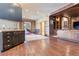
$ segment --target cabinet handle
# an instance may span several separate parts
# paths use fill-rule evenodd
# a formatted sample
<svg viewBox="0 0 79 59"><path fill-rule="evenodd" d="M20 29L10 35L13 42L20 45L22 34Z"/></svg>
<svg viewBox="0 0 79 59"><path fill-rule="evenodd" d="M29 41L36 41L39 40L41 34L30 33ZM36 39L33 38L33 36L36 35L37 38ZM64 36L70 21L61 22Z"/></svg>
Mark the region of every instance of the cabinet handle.
<svg viewBox="0 0 79 59"><path fill-rule="evenodd" d="M10 42L10 40L7 41Z"/></svg>
<svg viewBox="0 0 79 59"><path fill-rule="evenodd" d="M10 46L9 44L8 47Z"/></svg>
<svg viewBox="0 0 79 59"><path fill-rule="evenodd" d="M10 36L7 36L7 38L10 38Z"/></svg>
<svg viewBox="0 0 79 59"><path fill-rule="evenodd" d="M11 33L6 33L9 34Z"/></svg>

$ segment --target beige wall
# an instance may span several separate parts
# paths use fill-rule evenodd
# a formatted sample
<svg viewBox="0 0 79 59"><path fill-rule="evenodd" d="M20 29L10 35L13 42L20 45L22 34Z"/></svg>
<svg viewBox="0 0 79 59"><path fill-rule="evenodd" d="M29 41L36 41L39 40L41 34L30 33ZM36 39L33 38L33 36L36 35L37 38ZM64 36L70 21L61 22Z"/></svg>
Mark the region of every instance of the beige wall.
<svg viewBox="0 0 79 59"><path fill-rule="evenodd" d="M45 20L47 21L36 21L36 29L39 29L40 30L39 34L41 34L45 35L45 34L49 36L49 20Z"/></svg>
<svg viewBox="0 0 79 59"><path fill-rule="evenodd" d="M36 22L34 21L32 22L31 23L31 31L34 31L36 26Z"/></svg>
<svg viewBox="0 0 79 59"><path fill-rule="evenodd" d="M48 37L49 35L49 20L46 20L45 23L45 33Z"/></svg>

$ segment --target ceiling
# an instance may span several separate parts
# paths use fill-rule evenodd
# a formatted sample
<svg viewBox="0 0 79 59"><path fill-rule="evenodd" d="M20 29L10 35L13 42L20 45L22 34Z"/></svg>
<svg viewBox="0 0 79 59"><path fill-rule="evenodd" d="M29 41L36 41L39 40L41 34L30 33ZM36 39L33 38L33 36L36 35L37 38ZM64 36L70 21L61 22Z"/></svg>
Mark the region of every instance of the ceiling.
<svg viewBox="0 0 79 59"><path fill-rule="evenodd" d="M53 16L51 15L55 16L59 16L72 17L78 17L79 15L79 4L73 4L69 7L68 5L69 8L65 9L63 7L63 11L61 8L61 11L54 13L49 16ZM65 8L66 8L66 7L65 6Z"/></svg>
<svg viewBox="0 0 79 59"><path fill-rule="evenodd" d="M36 20L43 19L44 19L50 15L50 13L54 12L54 11L63 7L69 4L70 3L22 3L21 6L23 10L22 12L23 18Z"/></svg>
<svg viewBox="0 0 79 59"><path fill-rule="evenodd" d="M75 17L79 16L79 4L78 4L74 6L73 7L66 10L65 9L65 13L72 17Z"/></svg>

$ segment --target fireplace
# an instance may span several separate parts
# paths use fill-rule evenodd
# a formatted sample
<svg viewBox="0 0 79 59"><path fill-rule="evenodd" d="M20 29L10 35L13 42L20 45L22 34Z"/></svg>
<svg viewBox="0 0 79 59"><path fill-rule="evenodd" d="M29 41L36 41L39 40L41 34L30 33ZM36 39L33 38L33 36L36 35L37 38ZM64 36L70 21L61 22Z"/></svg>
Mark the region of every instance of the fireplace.
<svg viewBox="0 0 79 59"><path fill-rule="evenodd" d="M79 29L79 20L78 22L74 22L73 25L74 30L75 29Z"/></svg>

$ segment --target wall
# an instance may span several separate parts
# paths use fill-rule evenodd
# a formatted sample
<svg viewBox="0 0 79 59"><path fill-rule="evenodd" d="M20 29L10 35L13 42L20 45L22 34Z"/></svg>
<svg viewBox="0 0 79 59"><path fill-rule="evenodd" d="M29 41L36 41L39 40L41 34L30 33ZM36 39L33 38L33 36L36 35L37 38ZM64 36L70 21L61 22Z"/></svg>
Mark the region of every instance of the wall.
<svg viewBox="0 0 79 59"><path fill-rule="evenodd" d="M35 31L35 27L36 23L37 22L33 21L31 23L31 31L34 32Z"/></svg>
<svg viewBox="0 0 79 59"><path fill-rule="evenodd" d="M40 21L38 21L40 20L36 21L36 27L35 27L37 32L38 32L39 35L40 33Z"/></svg>
<svg viewBox="0 0 79 59"><path fill-rule="evenodd" d="M45 25L45 32L48 37L49 35L49 20L46 20Z"/></svg>
<svg viewBox="0 0 79 59"><path fill-rule="evenodd" d="M40 29L40 21L36 21L36 29Z"/></svg>
<svg viewBox="0 0 79 59"><path fill-rule="evenodd" d="M47 18L43 21L39 21L41 20L36 21L36 29L40 30L39 31L39 34L41 34L41 29L42 31L40 24L42 22L46 23L45 24L44 27L45 29L44 30L46 35L49 36L49 19Z"/></svg>
<svg viewBox="0 0 79 59"><path fill-rule="evenodd" d="M19 23L15 21L11 21L6 19L0 19L0 30L6 29L6 30L10 29L8 30L12 29L11 30L15 29L19 29Z"/></svg>

